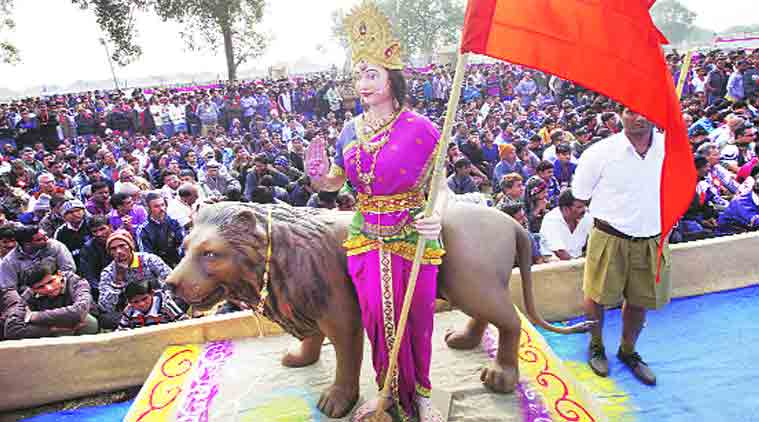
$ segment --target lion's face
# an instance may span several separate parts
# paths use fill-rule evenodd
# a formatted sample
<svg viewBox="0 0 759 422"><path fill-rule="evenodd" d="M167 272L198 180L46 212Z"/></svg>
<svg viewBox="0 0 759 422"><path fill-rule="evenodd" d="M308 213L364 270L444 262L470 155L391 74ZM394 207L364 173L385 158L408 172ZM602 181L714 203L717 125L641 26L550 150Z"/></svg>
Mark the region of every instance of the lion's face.
<svg viewBox="0 0 759 422"><path fill-rule="evenodd" d="M213 226L204 225L194 228L185 240L185 256L166 281L175 291L176 295L199 310L207 310L227 296L233 283L237 282L240 276L237 253Z"/></svg>

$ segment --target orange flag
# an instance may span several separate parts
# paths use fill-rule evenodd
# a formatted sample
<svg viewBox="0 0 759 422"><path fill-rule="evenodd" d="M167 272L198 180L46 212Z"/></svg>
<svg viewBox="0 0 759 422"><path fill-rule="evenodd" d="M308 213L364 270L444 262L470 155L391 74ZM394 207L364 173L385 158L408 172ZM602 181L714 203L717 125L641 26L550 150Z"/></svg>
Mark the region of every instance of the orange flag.
<svg viewBox="0 0 759 422"><path fill-rule="evenodd" d="M661 182L661 225L663 237L667 235L687 209L695 192L696 174L686 129L671 73L665 61L661 45L667 41L651 20L649 10L656 0L469 0L464 24L461 51L486 55L553 74L576 83L613 99L640 113L666 131L666 147Z"/></svg>

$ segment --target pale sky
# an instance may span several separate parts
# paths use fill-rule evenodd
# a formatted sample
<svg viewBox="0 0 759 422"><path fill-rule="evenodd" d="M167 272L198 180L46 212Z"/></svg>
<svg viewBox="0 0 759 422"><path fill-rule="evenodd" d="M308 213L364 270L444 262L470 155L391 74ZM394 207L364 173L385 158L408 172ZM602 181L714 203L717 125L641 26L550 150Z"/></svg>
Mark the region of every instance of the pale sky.
<svg viewBox="0 0 759 422"><path fill-rule="evenodd" d="M20 48L23 62L16 66L0 65L0 86L16 90L43 84L67 85L79 80L99 80L110 79L111 75L103 48L98 41L100 33L92 13L74 8L69 0L16 0L14 15L18 28L8 37ZM314 62L342 65L343 54L339 47L330 37L331 13L335 8L349 8L359 0L270 0L263 25L276 37L266 55L259 60L260 64L271 65L281 62L291 62L305 57ZM124 68L116 68L117 76L121 80L145 76L183 72L214 72L224 78L226 74L223 54L216 55L191 53L185 51L183 43L176 34L181 27L175 24L162 22L152 16L140 16L137 21L144 54L140 60ZM698 25L720 30L735 24L759 23L756 0L682 0L685 5L699 14ZM317 45L324 45L327 49L325 55L316 51Z"/></svg>

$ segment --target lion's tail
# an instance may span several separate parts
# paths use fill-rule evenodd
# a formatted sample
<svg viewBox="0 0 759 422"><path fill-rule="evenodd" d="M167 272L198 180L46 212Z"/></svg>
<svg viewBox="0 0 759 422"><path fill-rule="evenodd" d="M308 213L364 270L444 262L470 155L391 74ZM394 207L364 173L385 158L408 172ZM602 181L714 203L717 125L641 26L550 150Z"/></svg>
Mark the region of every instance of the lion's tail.
<svg viewBox="0 0 759 422"><path fill-rule="evenodd" d="M532 242L528 232L525 228L517 223L517 262L520 270L524 300L527 316L533 324L555 333L563 334L567 334L587 332L591 327L588 323L581 323L565 327L557 327L545 321L536 309L535 302L531 269L532 263Z"/></svg>

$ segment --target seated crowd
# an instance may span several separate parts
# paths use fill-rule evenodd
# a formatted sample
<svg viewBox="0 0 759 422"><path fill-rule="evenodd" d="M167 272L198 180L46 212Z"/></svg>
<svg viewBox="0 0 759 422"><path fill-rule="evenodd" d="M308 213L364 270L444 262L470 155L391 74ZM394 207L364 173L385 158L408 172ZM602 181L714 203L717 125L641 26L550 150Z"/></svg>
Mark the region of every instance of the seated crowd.
<svg viewBox="0 0 759 422"><path fill-rule="evenodd" d="M304 150L315 137L325 137L332 150L343 125L363 110L349 82L331 75L315 74L289 80L263 80L220 84L208 87L80 93L18 100L0 105L0 340L91 333L153 325L190 318L188 307L164 288L164 281L183 256L182 243L202 205L225 200L353 210L355 194L349 183L337 192L316 192L304 172ZM510 64L474 64L468 68L454 132L447 148L448 187L455 193L498 208L525 226L532 235L534 263L582 257L593 221L584 202L574 199L571 189L574 172L585 151L599 141L621 131L620 106L602 96L558 78ZM670 238L673 242L759 229L759 165L759 144L756 140L759 113L758 52L711 52L698 57L688 77L682 102L699 178L692 205ZM441 126L453 76L451 66L433 66L431 71L408 71L409 107ZM682 57L673 54L667 57L677 74Z"/></svg>

